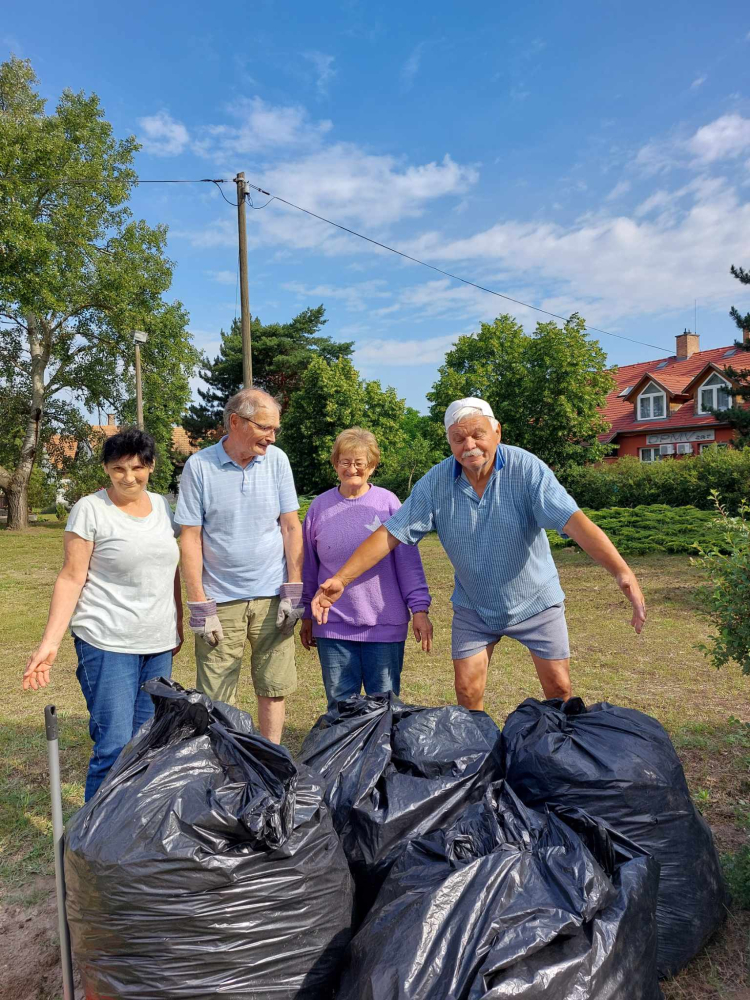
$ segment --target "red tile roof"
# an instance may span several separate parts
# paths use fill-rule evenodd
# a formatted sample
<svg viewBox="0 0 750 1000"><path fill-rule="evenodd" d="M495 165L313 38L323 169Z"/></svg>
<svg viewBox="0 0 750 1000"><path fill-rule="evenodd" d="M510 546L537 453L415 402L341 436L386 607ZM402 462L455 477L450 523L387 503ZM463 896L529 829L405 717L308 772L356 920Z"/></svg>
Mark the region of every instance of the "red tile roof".
<svg viewBox="0 0 750 1000"><path fill-rule="evenodd" d="M689 426L720 425L720 421L711 414L694 414L695 400L691 398L664 419L649 422L636 420L635 400L619 397L620 393L627 388L633 388L646 376L650 376L675 395L683 394L688 385L711 363L721 370L731 367L742 369L750 367L750 357L742 351L730 358L723 357L734 345L726 346L698 352L685 359L670 357L664 367L658 367L664 359L659 359L620 367L612 373L617 385L607 397L603 413L612 426L610 431L601 436L601 440L609 442L620 433L650 431Z"/></svg>

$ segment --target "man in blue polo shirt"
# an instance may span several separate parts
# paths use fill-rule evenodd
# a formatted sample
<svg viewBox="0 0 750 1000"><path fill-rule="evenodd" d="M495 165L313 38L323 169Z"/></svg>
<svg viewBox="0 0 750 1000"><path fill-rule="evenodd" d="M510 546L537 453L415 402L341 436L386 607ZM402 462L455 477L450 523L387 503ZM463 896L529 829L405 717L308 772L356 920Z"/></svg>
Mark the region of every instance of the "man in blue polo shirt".
<svg viewBox="0 0 750 1000"><path fill-rule="evenodd" d="M435 530L455 570L453 602L452 650L458 703L470 709L482 709L488 668L495 645L505 635L519 640L530 652L546 698L570 698L569 651L563 592L544 529L554 529L574 539L590 556L611 573L633 606L632 625L639 634L646 618L644 599L636 578L607 536L584 514L542 461L523 449L501 444L501 429L487 401L470 397L450 404L444 418L452 456L431 469L416 485L402 507L357 549L337 574L322 584L311 606L319 622L327 619L327 610L350 582L368 570L400 543L417 544L426 533Z"/></svg>
<svg viewBox="0 0 750 1000"><path fill-rule="evenodd" d="M234 702L246 640L251 646L251 674L258 701L258 725L264 737L280 742L285 714L284 697L297 689L293 634L295 624L302 614L302 532L298 514L299 507L289 460L273 443L280 421L279 406L271 396L258 389L244 389L228 400L224 412L225 436L218 443L191 456L183 470L175 519L181 526L182 571L187 590L191 629L196 633L197 688L214 700Z"/></svg>

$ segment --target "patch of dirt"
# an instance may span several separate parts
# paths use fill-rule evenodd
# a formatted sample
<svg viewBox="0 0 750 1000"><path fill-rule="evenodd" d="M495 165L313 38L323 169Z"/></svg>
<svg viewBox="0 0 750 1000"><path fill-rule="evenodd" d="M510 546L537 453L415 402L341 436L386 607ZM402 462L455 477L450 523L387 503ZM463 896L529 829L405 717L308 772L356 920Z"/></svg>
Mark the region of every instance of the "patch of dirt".
<svg viewBox="0 0 750 1000"><path fill-rule="evenodd" d="M54 877L39 877L14 894L10 893L6 902L0 905L0 999L5 1000L57 1000L62 997L63 988L60 957ZM83 1000L83 992L76 980L76 1000Z"/></svg>

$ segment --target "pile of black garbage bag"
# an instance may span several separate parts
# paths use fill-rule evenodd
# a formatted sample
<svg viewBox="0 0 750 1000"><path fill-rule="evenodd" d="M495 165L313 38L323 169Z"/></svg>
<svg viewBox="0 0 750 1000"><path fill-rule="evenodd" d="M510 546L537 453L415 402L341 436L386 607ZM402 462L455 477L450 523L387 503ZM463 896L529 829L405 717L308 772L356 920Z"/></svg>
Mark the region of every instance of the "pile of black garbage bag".
<svg viewBox="0 0 750 1000"><path fill-rule="evenodd" d="M657 907L659 975L672 976L696 955L725 918L728 901L718 856L710 829L692 801L681 764L665 729L655 719L635 710L614 706L604 702L587 708L577 697L567 702L527 700L507 718L502 735L507 782L524 802L533 808L564 808L571 805L585 811L611 830L626 837L659 862L661 868Z"/></svg>
<svg viewBox="0 0 750 1000"><path fill-rule="evenodd" d="M524 807L505 782L491 784L482 802L469 806L448 829L411 842L393 865L371 914L352 943L349 963L338 994L339 1000L488 1000L522 997L531 1000L660 1000L656 972L655 902L658 885L658 864L623 842L615 842L584 813L575 817L592 849L574 830L551 813L538 813Z"/></svg>
<svg viewBox="0 0 750 1000"><path fill-rule="evenodd" d="M403 704L393 693L374 696L352 696L318 719L303 743L298 760L321 775L326 785L326 799L354 877L359 919L368 912L393 862L409 841L437 830L446 829L467 805L482 798L489 783L502 777L500 730L486 713L453 706L426 708Z"/></svg>
<svg viewBox="0 0 750 1000"><path fill-rule="evenodd" d="M89 1000L207 1000L326 1000L332 996L352 930L353 888L345 857L325 803L321 779L257 733L248 714L161 679L145 685L156 705L155 717L125 749L97 794L71 820L66 831L65 867L68 917L74 953Z"/></svg>

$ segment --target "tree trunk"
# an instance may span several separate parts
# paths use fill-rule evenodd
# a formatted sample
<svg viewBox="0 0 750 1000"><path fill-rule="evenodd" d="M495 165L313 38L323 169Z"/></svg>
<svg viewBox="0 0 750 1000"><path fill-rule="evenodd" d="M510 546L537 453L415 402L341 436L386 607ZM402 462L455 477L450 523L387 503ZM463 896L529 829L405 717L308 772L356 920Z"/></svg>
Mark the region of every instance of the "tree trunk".
<svg viewBox="0 0 750 1000"><path fill-rule="evenodd" d="M20 457L6 490L8 501L8 529L22 531L28 529L28 486L30 477L37 454L45 395L44 376L50 353L50 337L49 332L42 319L35 315L29 315L27 321L29 346L31 357L31 402Z"/></svg>

